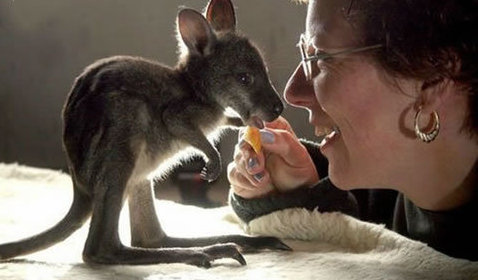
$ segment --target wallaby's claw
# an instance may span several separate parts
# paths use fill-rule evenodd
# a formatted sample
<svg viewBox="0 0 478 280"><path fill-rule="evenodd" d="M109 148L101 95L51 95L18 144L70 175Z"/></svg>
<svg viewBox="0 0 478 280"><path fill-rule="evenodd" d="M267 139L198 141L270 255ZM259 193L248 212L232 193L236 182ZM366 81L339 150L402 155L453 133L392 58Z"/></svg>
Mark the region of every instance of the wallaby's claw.
<svg viewBox="0 0 478 280"><path fill-rule="evenodd" d="M240 264L244 266L248 264L247 263L245 259L242 254L238 252L235 256L231 257L233 258L239 262Z"/></svg>
<svg viewBox="0 0 478 280"><path fill-rule="evenodd" d="M208 161L210 162L207 162L205 167L202 170L200 174L201 178L210 182L216 180L219 176L221 172L221 164L213 161Z"/></svg>
<svg viewBox="0 0 478 280"><path fill-rule="evenodd" d="M207 268L211 268L211 266L212 266L210 261L208 260L204 260L204 261L201 265L201 267Z"/></svg>
<svg viewBox="0 0 478 280"><path fill-rule="evenodd" d="M287 245L280 240L280 239L273 237L263 237L266 238L265 242L263 246L264 249L278 250L287 251L292 251L292 248Z"/></svg>
<svg viewBox="0 0 478 280"><path fill-rule="evenodd" d="M278 242L280 243L274 244L276 245L272 248L274 249L286 251L293 251L293 249L284 243L280 241Z"/></svg>
<svg viewBox="0 0 478 280"><path fill-rule="evenodd" d="M266 249L271 250L288 251L292 251L292 248L291 248L279 239L275 237L265 237L259 236L261 237L249 237L241 242L236 242L241 248L243 252L253 252Z"/></svg>
<svg viewBox="0 0 478 280"><path fill-rule="evenodd" d="M241 265L245 265L247 264L245 259L240 252L238 247L236 244L232 243L228 243L224 244L219 244L206 247L202 248L203 253L207 255L210 260L214 260L224 258L230 258L234 259L240 263Z"/></svg>

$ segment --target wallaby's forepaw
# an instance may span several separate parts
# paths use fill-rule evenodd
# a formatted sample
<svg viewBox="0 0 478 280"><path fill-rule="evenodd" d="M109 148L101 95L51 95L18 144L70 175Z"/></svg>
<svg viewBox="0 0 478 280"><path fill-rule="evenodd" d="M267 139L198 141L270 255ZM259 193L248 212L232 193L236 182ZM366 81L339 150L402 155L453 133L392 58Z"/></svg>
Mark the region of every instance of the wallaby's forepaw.
<svg viewBox="0 0 478 280"><path fill-rule="evenodd" d="M241 118L235 117L228 117L226 121L226 126L235 127L240 127L245 125Z"/></svg>
<svg viewBox="0 0 478 280"><path fill-rule="evenodd" d="M210 182L216 180L219 176L221 172L222 169L220 161L217 161L209 160L204 167L201 172L201 178Z"/></svg>

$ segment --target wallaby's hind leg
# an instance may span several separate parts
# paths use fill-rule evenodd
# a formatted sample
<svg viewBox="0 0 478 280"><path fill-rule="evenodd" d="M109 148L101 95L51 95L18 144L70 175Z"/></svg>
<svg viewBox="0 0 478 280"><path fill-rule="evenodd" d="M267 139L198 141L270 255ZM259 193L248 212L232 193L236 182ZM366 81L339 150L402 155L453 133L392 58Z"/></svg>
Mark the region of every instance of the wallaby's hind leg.
<svg viewBox="0 0 478 280"><path fill-rule="evenodd" d="M291 250L277 238L269 237L253 237L238 235L228 235L211 237L191 238L180 238L170 237L165 234L160 225L154 206L154 198L151 185L148 181L144 180L129 191L129 202L131 233L131 246L147 248L176 247L202 247L217 244L234 243L240 246L243 251L254 251L262 249L272 249Z"/></svg>
<svg viewBox="0 0 478 280"><path fill-rule="evenodd" d="M216 245L200 248L182 248L156 249L132 247L128 247L121 244L118 232L118 224L120 212L123 204L125 190L132 168L123 168L120 166L114 166L114 168L104 168L95 187L95 192L93 212L88 236L83 255L84 260L88 262L106 264L144 264L167 263L184 263L193 264L199 266L210 267L211 261L221 258L233 258L243 265L247 264L235 244L226 244ZM116 165L121 165L118 161Z"/></svg>
<svg viewBox="0 0 478 280"><path fill-rule="evenodd" d="M157 216L154 204L153 183L145 179L133 186L132 185L128 197L128 201L130 221L131 237L131 245L135 247L152 248L157 248L162 247L161 242L165 236L166 236L161 227Z"/></svg>
<svg viewBox="0 0 478 280"><path fill-rule="evenodd" d="M228 235L224 235L220 236L216 236L192 238L179 238L166 236L162 241L163 247L198 247L209 246L215 244L228 244L232 243L238 245L241 249L242 252L254 252L265 249L291 251L290 247L283 243L277 238L274 237L260 236Z"/></svg>
<svg viewBox="0 0 478 280"><path fill-rule="evenodd" d="M119 216L123 203L123 195L128 177L131 172L132 168L121 168L115 165L115 168L103 168L102 173L97 178L97 182L94 187L93 210L88 236L83 253L83 258L86 262L101 263L113 263L120 260L114 260L117 251L121 250L123 246L120 241L118 230Z"/></svg>

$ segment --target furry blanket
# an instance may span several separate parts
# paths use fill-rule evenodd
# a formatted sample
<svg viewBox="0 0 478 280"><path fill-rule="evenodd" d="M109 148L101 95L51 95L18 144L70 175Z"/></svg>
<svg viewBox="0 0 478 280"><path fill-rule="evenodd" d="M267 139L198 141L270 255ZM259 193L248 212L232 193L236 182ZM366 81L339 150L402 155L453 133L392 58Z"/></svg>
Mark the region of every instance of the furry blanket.
<svg viewBox="0 0 478 280"><path fill-rule="evenodd" d="M241 225L227 207L208 209L182 205L169 201L159 200L156 205L164 229L172 236L199 236L232 233L241 233L273 235L281 238L295 250L291 252L264 251L259 253L245 255L248 265L242 266L230 259L217 260L209 270L182 264L164 264L144 266L104 266L83 264L81 254L88 228L87 224L63 242L43 251L0 264L0 279L281 279L478 279L478 263L448 257L439 253L422 243L407 239L381 226L363 222L338 213L324 214L297 209L276 212L252 221L247 225ZM41 231L57 222L66 212L71 201L71 181L69 176L57 171L0 163L0 243L18 239ZM129 229L126 210L122 213L120 233L123 242L129 243Z"/></svg>

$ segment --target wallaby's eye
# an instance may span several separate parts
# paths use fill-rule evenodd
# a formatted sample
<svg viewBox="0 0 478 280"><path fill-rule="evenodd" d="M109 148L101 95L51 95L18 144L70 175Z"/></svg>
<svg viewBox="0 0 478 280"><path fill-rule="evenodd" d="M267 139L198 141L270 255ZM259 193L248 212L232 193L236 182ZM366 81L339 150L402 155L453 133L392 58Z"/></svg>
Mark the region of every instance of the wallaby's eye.
<svg viewBox="0 0 478 280"><path fill-rule="evenodd" d="M245 85L250 85L254 82L254 78L251 74L247 73L241 73L237 74L237 79L240 84Z"/></svg>

